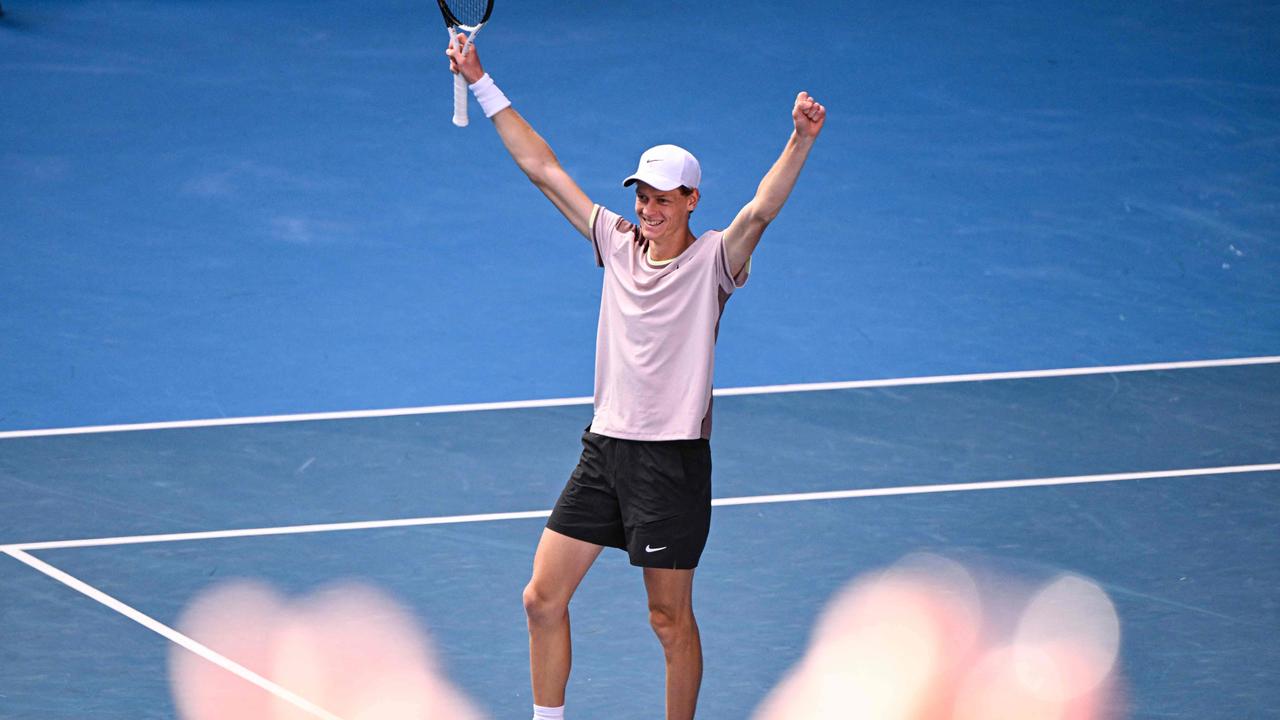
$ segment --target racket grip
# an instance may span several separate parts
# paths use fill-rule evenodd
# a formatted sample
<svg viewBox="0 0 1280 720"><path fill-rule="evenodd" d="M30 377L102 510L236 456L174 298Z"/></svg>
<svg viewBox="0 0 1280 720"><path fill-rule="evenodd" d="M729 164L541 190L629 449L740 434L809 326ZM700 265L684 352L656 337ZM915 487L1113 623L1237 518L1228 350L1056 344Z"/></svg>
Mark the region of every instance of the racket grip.
<svg viewBox="0 0 1280 720"><path fill-rule="evenodd" d="M468 90L466 82L460 72L454 75L454 104L453 125L460 127L465 127L469 124L467 104L468 102L467 92Z"/></svg>

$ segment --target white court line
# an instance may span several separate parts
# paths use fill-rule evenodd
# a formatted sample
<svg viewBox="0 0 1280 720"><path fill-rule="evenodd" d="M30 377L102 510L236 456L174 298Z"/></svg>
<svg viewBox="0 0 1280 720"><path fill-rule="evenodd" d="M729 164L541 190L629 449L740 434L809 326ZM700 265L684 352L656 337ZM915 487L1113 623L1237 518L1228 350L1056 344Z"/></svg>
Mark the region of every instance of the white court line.
<svg viewBox="0 0 1280 720"><path fill-rule="evenodd" d="M1050 477L1030 479L908 486L855 490L797 493L729 498L713 501L713 505L728 506L888 496L1019 488L1170 478L1280 471L1280 463L1157 471Z"/></svg>
<svg viewBox="0 0 1280 720"><path fill-rule="evenodd" d="M9 545L0 545L0 552L11 548L21 550L38 550L95 547L197 540L204 540L376 529L538 518L549 517L550 510L529 511L412 518L287 526L230 530L130 536L76 540L38 542Z"/></svg>
<svg viewBox="0 0 1280 720"><path fill-rule="evenodd" d="M180 632L161 623L134 608L67 573L12 546L4 548L3 552L34 569L170 640L174 643L271 693L313 716L327 720L343 720L338 717L293 692L250 670Z"/></svg>
<svg viewBox="0 0 1280 720"><path fill-rule="evenodd" d="M592 404L591 396L551 399L459 404L400 408L189 420L9 431L0 431L0 440L9 439L101 433L284 423L310 421L356 419L485 411L555 407ZM1229 367L1280 363L1280 356L1252 357L1107 366L896 378L886 379L776 385L715 389L715 396L736 396L973 382L1081 376L1103 374Z"/></svg>
<svg viewBox="0 0 1280 720"><path fill-rule="evenodd" d="M93 540L63 541L0 546L0 551L153 631L178 645L281 698L313 716L327 720L341 719L293 692L259 675L202 644L71 575L30 555L26 550L81 547L316 532L545 517L550 511L519 512L300 526L212 532L108 538ZM712 505L732 506L931 493L966 491L1227 474L1280 471L1280 463L1142 472L1101 474L1028 479L770 495L717 499Z"/></svg>
<svg viewBox="0 0 1280 720"><path fill-rule="evenodd" d="M713 500L712 506L734 506L937 493L1002 489L1170 478L1280 471L1280 463L1154 471L1082 475L1010 480L891 487L723 498ZM550 510L444 516L230 530L23 543L0 546L0 550L5 552L92 547L312 533L541 518L549 516Z"/></svg>

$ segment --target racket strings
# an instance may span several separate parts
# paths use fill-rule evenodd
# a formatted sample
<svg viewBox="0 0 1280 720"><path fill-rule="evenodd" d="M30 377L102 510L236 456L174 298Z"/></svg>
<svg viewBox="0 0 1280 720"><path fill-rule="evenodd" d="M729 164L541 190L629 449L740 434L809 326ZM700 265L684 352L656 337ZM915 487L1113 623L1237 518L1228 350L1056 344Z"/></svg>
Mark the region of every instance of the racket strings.
<svg viewBox="0 0 1280 720"><path fill-rule="evenodd" d="M447 5L449 11L461 26L475 27L485 22L491 10L492 4L489 0L445 0L444 4Z"/></svg>

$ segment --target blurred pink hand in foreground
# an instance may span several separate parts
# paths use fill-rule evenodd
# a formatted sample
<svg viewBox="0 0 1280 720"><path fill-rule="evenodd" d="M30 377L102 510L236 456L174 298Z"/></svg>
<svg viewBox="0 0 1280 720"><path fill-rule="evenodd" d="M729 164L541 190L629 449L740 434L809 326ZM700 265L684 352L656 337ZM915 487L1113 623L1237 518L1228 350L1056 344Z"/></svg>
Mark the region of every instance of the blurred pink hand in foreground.
<svg viewBox="0 0 1280 720"><path fill-rule="evenodd" d="M1018 582L988 574L983 584L963 565L935 555L910 556L886 571L861 575L835 596L816 624L807 653L758 708L753 720L1106 720L1119 717L1117 662L1120 622L1108 597L1096 584L1074 575L1062 575L1033 592L1019 593ZM242 581L213 588L199 596L182 616L179 631L300 697L291 702L175 645L169 659L175 702L182 720L299 720L316 717L349 720L478 720L483 716L443 675L415 618L389 598L368 586L349 584L290 601L264 584ZM309 703L324 710L303 709Z"/></svg>
<svg viewBox="0 0 1280 720"><path fill-rule="evenodd" d="M420 720L424 718L479 720L481 714L442 676L425 636L412 616L383 593L361 584L337 585L300 599L287 600L268 586L246 580L215 587L199 596L179 619L178 630L222 655L343 720ZM318 716L176 645L170 653L171 683L178 715L185 720L303 720Z"/></svg>
<svg viewBox="0 0 1280 720"><path fill-rule="evenodd" d="M1115 664L1119 646L1119 621L1111 601L1097 585L1078 576L1062 575L1036 591L1013 618L983 607L983 589L965 566L937 556L921 555L909 557L883 573L862 575L835 596L815 628L807 653L758 709L754 720L835 720L845 718L873 718L877 720L1100 720L1117 717ZM1001 581L998 588L986 587L1006 606L1009 582Z"/></svg>

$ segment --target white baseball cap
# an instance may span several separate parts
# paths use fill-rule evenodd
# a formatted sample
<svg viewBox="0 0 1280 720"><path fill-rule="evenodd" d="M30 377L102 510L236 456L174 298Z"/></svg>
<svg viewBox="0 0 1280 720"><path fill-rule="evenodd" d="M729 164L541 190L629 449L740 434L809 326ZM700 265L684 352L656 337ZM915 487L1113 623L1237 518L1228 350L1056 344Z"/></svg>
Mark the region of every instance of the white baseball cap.
<svg viewBox="0 0 1280 720"><path fill-rule="evenodd" d="M699 187L701 175L700 165L696 158L686 150L675 145L665 144L652 147L642 154L636 172L624 180L623 185L628 186L637 181L643 182L660 191L670 191L682 186L692 189Z"/></svg>

